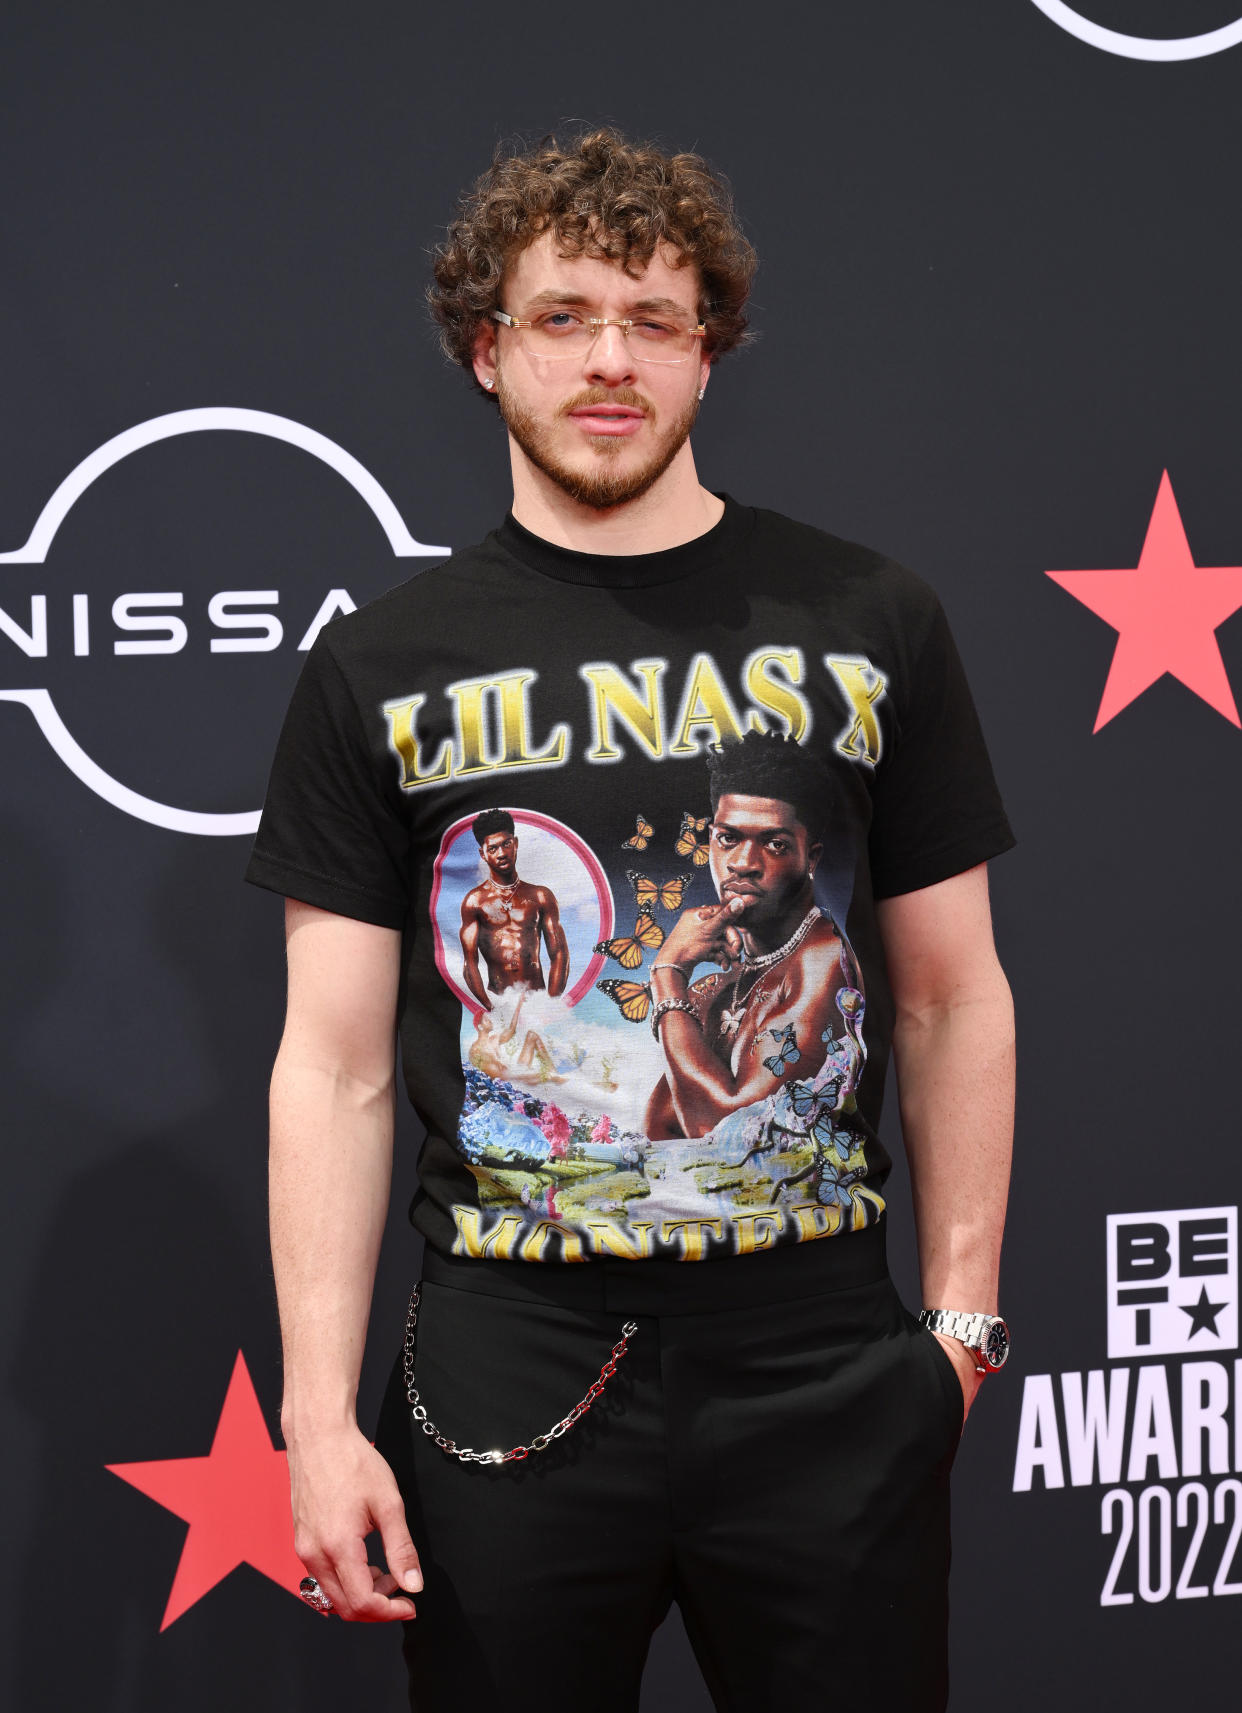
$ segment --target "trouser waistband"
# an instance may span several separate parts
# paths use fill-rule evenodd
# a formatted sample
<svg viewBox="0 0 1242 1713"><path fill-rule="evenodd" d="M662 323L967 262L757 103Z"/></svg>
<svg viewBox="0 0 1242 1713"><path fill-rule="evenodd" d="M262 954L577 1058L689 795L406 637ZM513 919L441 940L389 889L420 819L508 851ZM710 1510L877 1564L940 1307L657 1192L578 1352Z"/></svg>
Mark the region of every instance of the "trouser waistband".
<svg viewBox="0 0 1242 1713"><path fill-rule="evenodd" d="M697 1262L595 1258L579 1263L530 1263L454 1256L426 1247L422 1277L429 1283L537 1304L607 1313L666 1315L711 1313L788 1300L878 1282L888 1277L884 1220L866 1229L745 1255Z"/></svg>

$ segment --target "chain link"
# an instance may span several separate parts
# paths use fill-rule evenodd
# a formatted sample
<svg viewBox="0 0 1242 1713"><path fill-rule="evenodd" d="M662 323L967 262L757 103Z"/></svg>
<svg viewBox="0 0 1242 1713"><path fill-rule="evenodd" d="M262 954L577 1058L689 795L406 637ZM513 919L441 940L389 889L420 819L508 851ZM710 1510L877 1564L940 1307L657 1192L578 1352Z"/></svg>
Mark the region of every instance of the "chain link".
<svg viewBox="0 0 1242 1713"><path fill-rule="evenodd" d="M529 1445L521 1444L508 1450L476 1451L468 1447L458 1447L454 1440L446 1436L430 1421L415 1384L414 1372L417 1317L420 1298L421 1281L413 1289L409 1303L403 1349L403 1370L407 1394L413 1419L443 1452L464 1463L500 1465L523 1460L533 1453L541 1452L572 1428L601 1396L627 1351L630 1339L638 1330L636 1321L626 1321L623 1326L621 1339L613 1346L608 1360L601 1369L599 1376L576 1406L552 1428L533 1438Z"/></svg>

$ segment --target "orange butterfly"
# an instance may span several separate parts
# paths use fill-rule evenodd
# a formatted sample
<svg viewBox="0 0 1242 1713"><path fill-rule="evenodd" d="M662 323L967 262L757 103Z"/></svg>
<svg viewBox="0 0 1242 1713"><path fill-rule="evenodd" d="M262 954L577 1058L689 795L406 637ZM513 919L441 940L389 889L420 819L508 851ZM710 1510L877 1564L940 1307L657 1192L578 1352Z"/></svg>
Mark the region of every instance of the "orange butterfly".
<svg viewBox="0 0 1242 1713"><path fill-rule="evenodd" d="M595 952L613 958L628 970L637 969L643 961L644 949L658 950L665 938L664 932L651 915L644 912L639 914L631 937L620 937L602 941L595 945Z"/></svg>
<svg viewBox="0 0 1242 1713"><path fill-rule="evenodd" d="M651 985L628 980L602 980L595 985L615 1002L625 1019L632 1022L644 1022L648 1016L651 1006Z"/></svg>
<svg viewBox="0 0 1242 1713"><path fill-rule="evenodd" d="M680 908L686 888L693 878L693 874L683 874L663 883L658 883L631 870L627 870L627 877L634 889L637 903L642 913L649 913L655 904L666 910L672 911Z"/></svg>
<svg viewBox="0 0 1242 1713"><path fill-rule="evenodd" d="M641 851L646 849L650 840L654 835L654 828L640 813L636 818L636 831L633 836L623 841L623 848L630 848Z"/></svg>
<svg viewBox="0 0 1242 1713"><path fill-rule="evenodd" d="M707 839L698 838L710 825L710 816L696 818L684 811L679 835L675 843L675 851L682 856L691 856L695 866L702 866L708 862L710 853Z"/></svg>

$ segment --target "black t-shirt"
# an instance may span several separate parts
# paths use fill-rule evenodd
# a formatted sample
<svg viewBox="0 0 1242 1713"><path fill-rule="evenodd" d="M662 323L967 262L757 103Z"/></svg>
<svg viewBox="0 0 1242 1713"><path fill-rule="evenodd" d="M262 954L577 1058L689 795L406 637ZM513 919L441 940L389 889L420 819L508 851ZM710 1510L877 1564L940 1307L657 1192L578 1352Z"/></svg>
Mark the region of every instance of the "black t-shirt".
<svg viewBox="0 0 1242 1713"><path fill-rule="evenodd" d="M411 1219L436 1248L464 1256L553 1263L605 1256L705 1260L863 1230L883 1217L888 1159L876 1135L893 1020L874 901L929 886L995 856L1013 844L960 663L939 603L924 582L877 554L775 514L726 502L722 520L701 538L663 552L629 558L581 554L544 543L510 518L489 537L322 630L289 705L247 879L317 907L402 932L400 1039L407 1091L427 1131ZM684 963L701 907L732 901L746 956ZM657 984L681 1004L653 1021L652 970L677 927L682 971ZM714 821L708 761L722 768Z"/></svg>

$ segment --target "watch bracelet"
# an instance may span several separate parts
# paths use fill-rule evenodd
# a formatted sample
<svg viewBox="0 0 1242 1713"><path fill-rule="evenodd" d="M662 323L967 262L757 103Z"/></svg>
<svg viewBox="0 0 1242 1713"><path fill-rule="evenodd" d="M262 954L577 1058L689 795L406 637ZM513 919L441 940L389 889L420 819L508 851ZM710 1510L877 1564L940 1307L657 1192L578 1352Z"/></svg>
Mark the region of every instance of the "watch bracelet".
<svg viewBox="0 0 1242 1713"><path fill-rule="evenodd" d="M993 1322L1000 1321L1004 1326L1003 1317L981 1311L973 1312L942 1309L923 1309L917 1318L926 1329L955 1339L976 1357L976 1371L984 1375L999 1371L983 1359L982 1354L987 1330Z"/></svg>

